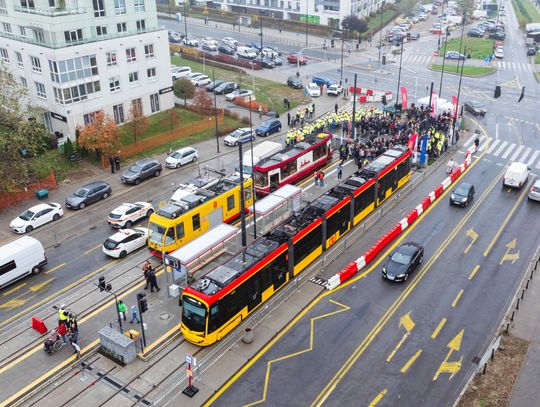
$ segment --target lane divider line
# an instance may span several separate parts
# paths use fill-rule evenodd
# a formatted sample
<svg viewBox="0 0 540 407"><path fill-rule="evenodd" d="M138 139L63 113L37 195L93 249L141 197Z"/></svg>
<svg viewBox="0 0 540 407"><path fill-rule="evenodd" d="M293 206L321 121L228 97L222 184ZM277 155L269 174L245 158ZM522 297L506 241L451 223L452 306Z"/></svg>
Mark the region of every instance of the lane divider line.
<svg viewBox="0 0 540 407"><path fill-rule="evenodd" d="M454 300L451 305L452 308L456 308L457 305L459 301L463 294L464 290L462 289L461 289L456 296Z"/></svg>
<svg viewBox="0 0 540 407"><path fill-rule="evenodd" d="M446 324L447 320L446 318L443 318L439 323L435 330L433 332L431 336L431 338L435 340L438 336L440 332L444 326Z"/></svg>
<svg viewBox="0 0 540 407"><path fill-rule="evenodd" d="M419 357L422 353L424 351L420 349L411 357L401 369L401 373L405 374L407 371L414 363Z"/></svg>

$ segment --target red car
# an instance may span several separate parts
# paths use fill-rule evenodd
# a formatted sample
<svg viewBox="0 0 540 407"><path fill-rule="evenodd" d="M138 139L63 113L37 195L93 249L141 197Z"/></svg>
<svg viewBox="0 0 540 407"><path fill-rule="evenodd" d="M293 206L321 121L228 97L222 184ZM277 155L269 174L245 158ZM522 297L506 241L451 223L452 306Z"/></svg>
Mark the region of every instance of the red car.
<svg viewBox="0 0 540 407"><path fill-rule="evenodd" d="M287 56L287 60L289 63L302 65L306 65L307 61L307 58L299 54L290 54Z"/></svg>

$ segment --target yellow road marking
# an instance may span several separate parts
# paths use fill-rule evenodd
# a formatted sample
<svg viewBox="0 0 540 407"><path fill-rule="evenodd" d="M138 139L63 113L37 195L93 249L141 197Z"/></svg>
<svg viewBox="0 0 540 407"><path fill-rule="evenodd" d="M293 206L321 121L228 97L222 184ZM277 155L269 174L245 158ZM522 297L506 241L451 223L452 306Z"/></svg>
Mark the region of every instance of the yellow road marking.
<svg viewBox="0 0 540 407"><path fill-rule="evenodd" d="M7 291L2 294L4 296L6 296L16 291L25 286L26 286L27 283L22 283L17 286Z"/></svg>
<svg viewBox="0 0 540 407"><path fill-rule="evenodd" d="M48 274L53 272L62 267L66 265L66 263L61 263L63 264L58 265L55 267L51 269L46 271L45 274Z"/></svg>
<svg viewBox="0 0 540 407"><path fill-rule="evenodd" d="M510 253L510 250L515 249L517 244L517 240L515 237L513 240L506 244L506 251L499 264L502 265L504 261L510 261L513 263L512 264L519 259L519 256L520 252L518 249L518 251L514 253Z"/></svg>
<svg viewBox="0 0 540 407"><path fill-rule="evenodd" d="M469 282L471 280L472 280L478 271L480 267L480 265L476 265L471 272L468 277Z"/></svg>
<svg viewBox="0 0 540 407"><path fill-rule="evenodd" d="M524 186L523 190L516 201L512 208L504 220L501 224L495 235L489 244L483 255L486 257L491 250L493 246L500 236L502 232L505 228L507 224L512 217L518 206L522 203L524 195L528 192L528 187Z"/></svg>
<svg viewBox="0 0 540 407"><path fill-rule="evenodd" d="M479 236L477 232L475 232L472 228L468 230L467 229L466 236L471 238L471 241L465 250L464 253L465 254L468 252Z"/></svg>
<svg viewBox="0 0 540 407"><path fill-rule="evenodd" d="M93 251L101 247L102 245L103 244L98 244L98 245L92 248L85 251L84 252L85 255L88 254Z"/></svg>
<svg viewBox="0 0 540 407"><path fill-rule="evenodd" d="M436 339L438 335L444 326L447 321L446 317L445 319L444 317L439 323L435 330L433 332L431 336L432 339Z"/></svg>
<svg viewBox="0 0 540 407"><path fill-rule="evenodd" d="M418 350L406 363L401 369L401 373L406 373L407 371L423 352L422 350Z"/></svg>
<svg viewBox="0 0 540 407"><path fill-rule="evenodd" d="M396 346L387 358L386 361L387 363L391 361L395 354L403 344L410 334L415 325L415 324L411 317L410 316L410 310L409 312L401 317L400 320L399 326L401 327L403 326L406 330L406 332L402 337Z"/></svg>
<svg viewBox="0 0 540 407"><path fill-rule="evenodd" d="M50 279L35 285L29 287L29 291L36 292L42 289L56 279L52 278Z"/></svg>
<svg viewBox="0 0 540 407"><path fill-rule="evenodd" d="M11 309L19 307L27 303L32 297L21 299L15 298L10 300L0 305L0 309Z"/></svg>
<svg viewBox="0 0 540 407"><path fill-rule="evenodd" d="M369 405L368 407L375 407L380 401L387 393L388 391L387 389L383 389L373 400Z"/></svg>
<svg viewBox="0 0 540 407"><path fill-rule="evenodd" d="M438 377L441 373L451 373L450 379L460 370L463 358L463 356L461 356L460 360L456 362L447 362L453 352L460 350L461 344L464 334L464 329L462 329L448 344L447 346L449 350L444 360L441 364L432 380L436 381Z"/></svg>
<svg viewBox="0 0 540 407"><path fill-rule="evenodd" d="M451 305L453 309L454 308L455 308L461 297L464 291L462 288L458 293Z"/></svg>

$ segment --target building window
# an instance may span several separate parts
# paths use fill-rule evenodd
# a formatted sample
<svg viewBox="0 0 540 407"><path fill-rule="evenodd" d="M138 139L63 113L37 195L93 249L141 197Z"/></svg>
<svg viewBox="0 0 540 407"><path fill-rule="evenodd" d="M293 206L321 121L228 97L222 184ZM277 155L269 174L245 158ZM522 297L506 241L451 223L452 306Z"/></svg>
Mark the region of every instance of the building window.
<svg viewBox="0 0 540 407"><path fill-rule="evenodd" d="M19 26L20 35L23 37L27 37L25 36L27 35L25 27L21 26Z"/></svg>
<svg viewBox="0 0 540 407"><path fill-rule="evenodd" d="M110 78L109 79L110 92L115 92L120 90L120 77L118 76Z"/></svg>
<svg viewBox="0 0 540 407"><path fill-rule="evenodd" d="M9 55L7 49L3 48L0 48L0 58L4 61L2 62L8 63L10 62L9 57Z"/></svg>
<svg viewBox="0 0 540 407"><path fill-rule="evenodd" d="M24 67L23 58L21 53L17 51L16 50L17 63L20 68Z"/></svg>
<svg viewBox="0 0 540 407"><path fill-rule="evenodd" d="M25 77L20 77L21 85L25 88L27 89L28 87L27 81Z"/></svg>
<svg viewBox="0 0 540 407"><path fill-rule="evenodd" d="M147 71L147 76L149 81L153 81L157 80L156 70L155 66L154 68L148 68Z"/></svg>
<svg viewBox="0 0 540 407"><path fill-rule="evenodd" d="M4 22L2 22L2 27L4 32L8 34L12 34L12 31L11 24Z"/></svg>
<svg viewBox="0 0 540 407"><path fill-rule="evenodd" d="M37 96L40 98L46 99L46 92L44 84L39 82L35 82L36 90L37 92Z"/></svg>
<svg viewBox="0 0 540 407"><path fill-rule="evenodd" d="M99 74L97 66L97 60L95 55L89 55L61 61L53 61L49 60L49 64L51 79L53 82L62 84L63 83L90 78Z"/></svg>
<svg viewBox="0 0 540 407"><path fill-rule="evenodd" d="M133 72L129 73L128 77L129 79L129 83L132 85L137 85L139 80L138 73L136 70L135 72Z"/></svg>
<svg viewBox="0 0 540 407"><path fill-rule="evenodd" d="M145 11L145 7L144 0L134 0L134 8L136 13L140 12L144 12Z"/></svg>
<svg viewBox="0 0 540 407"><path fill-rule="evenodd" d="M41 29L33 29L35 37L35 39L37 42L44 43L45 41L45 35L43 30Z"/></svg>
<svg viewBox="0 0 540 407"><path fill-rule="evenodd" d="M21 0L21 6L24 8L28 8L35 9L34 0Z"/></svg>
<svg viewBox="0 0 540 407"><path fill-rule="evenodd" d="M87 126L93 124L95 121L96 113L98 112L90 112L92 113L85 114L83 115L83 119L85 126Z"/></svg>
<svg viewBox="0 0 540 407"><path fill-rule="evenodd" d="M105 14L104 0L93 0L94 17L103 17L107 14Z"/></svg>
<svg viewBox="0 0 540 407"><path fill-rule="evenodd" d="M90 96L94 97L94 94L101 92L100 82L98 80L93 82L83 83L76 85L64 88L58 88L54 86L53 87L56 102L62 104L69 104L87 100Z"/></svg>
<svg viewBox="0 0 540 407"><path fill-rule="evenodd" d="M143 99L140 98L132 100L132 111L135 113L141 114L143 113L142 104L142 100Z"/></svg>
<svg viewBox="0 0 540 407"><path fill-rule="evenodd" d="M142 20L138 20L136 21L136 25L137 31L145 31L145 21L144 19Z"/></svg>
<svg viewBox="0 0 540 407"><path fill-rule="evenodd" d="M146 59L152 58L155 56L154 51L154 49L153 44L148 44L144 46L145 54Z"/></svg>
<svg viewBox="0 0 540 407"><path fill-rule="evenodd" d="M126 14L125 0L114 0L115 12L116 15L122 15Z"/></svg>
<svg viewBox="0 0 540 407"><path fill-rule="evenodd" d="M107 26L96 26L96 32L97 36L106 36L107 34Z"/></svg>
<svg viewBox="0 0 540 407"><path fill-rule="evenodd" d="M126 54L127 62L135 62L136 60L136 52L135 48L127 48L126 50Z"/></svg>
<svg viewBox="0 0 540 407"><path fill-rule="evenodd" d="M83 36L82 29L75 29L77 30L72 30L64 31L64 33L65 39L67 43L81 41L83 40Z"/></svg>
<svg viewBox="0 0 540 407"><path fill-rule="evenodd" d="M8 15L7 14L7 8L5 0L0 0L0 14Z"/></svg>
<svg viewBox="0 0 540 407"><path fill-rule="evenodd" d="M157 93L153 94L150 95L151 112L154 113L160 111L159 100L159 94Z"/></svg>
<svg viewBox="0 0 540 407"><path fill-rule="evenodd" d="M123 23L117 23L117 29L118 33L126 32L127 30L127 25L124 21Z"/></svg>
<svg viewBox="0 0 540 407"><path fill-rule="evenodd" d="M36 72L41 73L42 71L40 60L38 57L30 56L32 68L32 71Z"/></svg>
<svg viewBox="0 0 540 407"><path fill-rule="evenodd" d="M56 7L55 0L49 0L49 7Z"/></svg>
<svg viewBox="0 0 540 407"><path fill-rule="evenodd" d="M125 119L124 118L124 111L123 106L122 104L118 104L113 106L113 111L114 119L117 124L121 124L124 123Z"/></svg>
<svg viewBox="0 0 540 407"><path fill-rule="evenodd" d="M110 67L117 66L117 55L115 51L111 51L113 52L107 52L106 54L107 66Z"/></svg>

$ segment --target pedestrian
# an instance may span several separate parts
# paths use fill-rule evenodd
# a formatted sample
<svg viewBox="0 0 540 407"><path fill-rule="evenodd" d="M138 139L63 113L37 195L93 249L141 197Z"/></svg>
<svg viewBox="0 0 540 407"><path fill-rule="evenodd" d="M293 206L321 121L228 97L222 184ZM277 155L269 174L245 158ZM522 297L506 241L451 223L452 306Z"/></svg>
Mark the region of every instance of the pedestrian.
<svg viewBox="0 0 540 407"><path fill-rule="evenodd" d="M336 101L334 108L335 114L339 113L338 112L338 104Z"/></svg>
<svg viewBox="0 0 540 407"><path fill-rule="evenodd" d="M319 184L319 174L317 170L314 172L314 176L315 186L317 187Z"/></svg>
<svg viewBox="0 0 540 407"><path fill-rule="evenodd" d="M148 279L151 291L152 292L154 292L154 288L158 291L160 291L160 289L157 284L157 278L155 274L155 272L151 267L148 271Z"/></svg>
<svg viewBox="0 0 540 407"><path fill-rule="evenodd" d="M287 112L287 122L289 127L290 127L291 121L291 117L290 112Z"/></svg>
<svg viewBox="0 0 540 407"><path fill-rule="evenodd" d="M284 107L287 108L289 103L289 101L287 97L285 97L283 101Z"/></svg>
<svg viewBox="0 0 540 407"><path fill-rule="evenodd" d="M120 317L123 321L126 321L127 319L126 317L127 307L123 302L122 300L119 300L117 306Z"/></svg>
<svg viewBox="0 0 540 407"><path fill-rule="evenodd" d="M341 164L340 163L337 167L337 179L340 180L342 179L342 174L343 168Z"/></svg>
<svg viewBox="0 0 540 407"><path fill-rule="evenodd" d="M147 260L143 265L143 273L145 280L146 283L144 288L145 290L148 289L149 284L148 275L148 271L151 267L151 265L149 261Z"/></svg>
<svg viewBox="0 0 540 407"><path fill-rule="evenodd" d="M311 110L312 117L314 116L316 108L314 101L312 104L312 112Z"/></svg>
<svg viewBox="0 0 540 407"><path fill-rule="evenodd" d="M262 119L263 109L262 110L262 105L259 105L258 112L259 110L259 118Z"/></svg>
<svg viewBox="0 0 540 407"><path fill-rule="evenodd" d="M320 187L324 187L324 179L325 175L323 171L321 171L323 170L319 171L319 185Z"/></svg>
<svg viewBox="0 0 540 407"><path fill-rule="evenodd" d="M138 310L136 305L132 305L131 308L131 316L130 323L133 323L134 321L140 324L141 322L139 318L138 317Z"/></svg>
<svg viewBox="0 0 540 407"><path fill-rule="evenodd" d="M64 322L60 322L57 329L58 334L61 338L63 343L63 345L67 344L67 340L66 338L67 332L67 328L65 323Z"/></svg>
<svg viewBox="0 0 540 407"><path fill-rule="evenodd" d="M65 308L66 307L65 304L61 304L59 308L58 309L59 324L62 323L67 323L68 313Z"/></svg>
<svg viewBox="0 0 540 407"><path fill-rule="evenodd" d="M111 173L114 174L115 172L115 163L114 159L112 155L108 155L110 156L108 157L111 169Z"/></svg>
<svg viewBox="0 0 540 407"><path fill-rule="evenodd" d="M120 171L120 157L119 153L120 153L119 151L118 154L114 157L115 167L116 171Z"/></svg>
<svg viewBox="0 0 540 407"><path fill-rule="evenodd" d="M78 344L78 333L79 335L78 325L76 319L73 319L69 331L69 337L71 345Z"/></svg>

